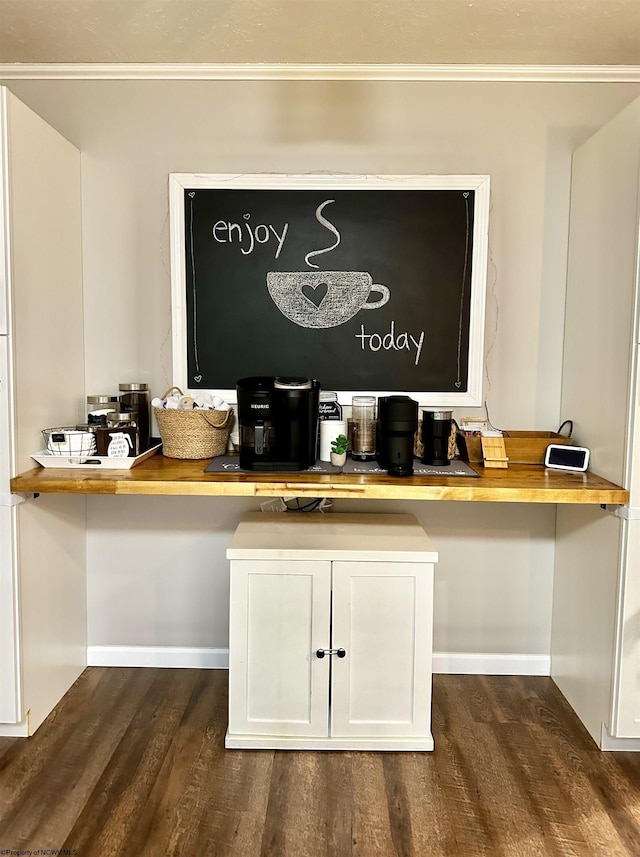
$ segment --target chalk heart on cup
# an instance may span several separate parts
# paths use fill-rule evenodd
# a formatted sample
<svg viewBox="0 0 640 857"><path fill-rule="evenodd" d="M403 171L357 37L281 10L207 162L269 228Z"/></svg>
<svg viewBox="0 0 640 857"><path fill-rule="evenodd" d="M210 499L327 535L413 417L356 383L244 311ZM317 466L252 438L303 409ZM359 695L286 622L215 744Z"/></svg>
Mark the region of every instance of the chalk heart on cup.
<svg viewBox="0 0 640 857"><path fill-rule="evenodd" d="M361 310L374 310L386 304L390 297L389 288L380 284L373 284L371 273L360 271L324 271L283 271L267 272L266 283L269 294L276 306L286 318L301 327L318 329L335 327L349 321ZM379 300L371 301L371 292L380 294Z"/></svg>
<svg viewBox="0 0 640 857"><path fill-rule="evenodd" d="M301 292L304 297L314 305L316 309L319 309L328 292L328 284L324 282L319 282L315 284L305 283L301 284Z"/></svg>

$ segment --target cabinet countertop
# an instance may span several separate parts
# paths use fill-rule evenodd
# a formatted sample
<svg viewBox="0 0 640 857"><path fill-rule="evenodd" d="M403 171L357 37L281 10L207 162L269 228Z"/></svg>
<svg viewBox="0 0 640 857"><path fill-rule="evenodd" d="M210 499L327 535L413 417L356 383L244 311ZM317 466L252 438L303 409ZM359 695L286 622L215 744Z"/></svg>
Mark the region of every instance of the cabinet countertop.
<svg viewBox="0 0 640 857"><path fill-rule="evenodd" d="M438 554L425 531L412 514L348 514L337 512L327 515L290 512L286 514L255 512L244 516L238 525L227 550L227 559L272 559L276 560L317 559L435 563L438 559Z"/></svg>
<svg viewBox="0 0 640 857"><path fill-rule="evenodd" d="M548 470L539 465L513 465L506 469L487 470L481 465L472 465L479 476L423 476L395 477L384 474L324 474L302 473L280 474L246 472L220 473L204 473L208 460L187 460L171 459L158 454L128 470L62 469L36 467L11 479L11 491L17 493L35 493L273 497L282 496L328 497L342 499L387 499L625 505L629 502L629 491L591 472L581 473Z"/></svg>

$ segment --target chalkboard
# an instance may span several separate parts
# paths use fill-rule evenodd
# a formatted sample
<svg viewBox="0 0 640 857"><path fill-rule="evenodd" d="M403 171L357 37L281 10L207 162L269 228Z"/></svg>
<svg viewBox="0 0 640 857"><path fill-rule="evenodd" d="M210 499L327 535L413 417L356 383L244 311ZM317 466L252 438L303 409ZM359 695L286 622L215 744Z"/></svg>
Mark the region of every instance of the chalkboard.
<svg viewBox="0 0 640 857"><path fill-rule="evenodd" d="M232 398L237 379L253 375L290 375L318 378L323 389L338 391L343 402L355 393L407 393L427 405L478 405L482 403L483 345L489 195L489 179L485 176L243 176L171 174L170 179L172 258L174 382L185 391L213 390Z"/></svg>

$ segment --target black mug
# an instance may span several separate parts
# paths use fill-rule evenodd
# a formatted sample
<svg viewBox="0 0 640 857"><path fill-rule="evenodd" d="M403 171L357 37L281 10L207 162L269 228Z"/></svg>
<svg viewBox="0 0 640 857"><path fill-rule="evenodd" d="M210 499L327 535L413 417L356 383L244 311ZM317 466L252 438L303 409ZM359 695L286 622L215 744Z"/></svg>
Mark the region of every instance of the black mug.
<svg viewBox="0 0 640 857"><path fill-rule="evenodd" d="M445 466L450 464L448 451L452 425L452 411L444 410L425 411L422 416L422 431L423 453L421 460L424 464L439 466Z"/></svg>

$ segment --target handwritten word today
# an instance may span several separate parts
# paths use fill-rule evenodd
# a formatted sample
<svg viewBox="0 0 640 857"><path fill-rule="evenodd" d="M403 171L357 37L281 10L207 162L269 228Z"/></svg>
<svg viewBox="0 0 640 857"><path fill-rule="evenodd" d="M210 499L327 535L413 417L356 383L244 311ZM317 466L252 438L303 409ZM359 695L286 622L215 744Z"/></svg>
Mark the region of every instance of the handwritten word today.
<svg viewBox="0 0 640 857"><path fill-rule="evenodd" d="M392 320L389 332L383 335L376 333L366 333L365 323L360 325L360 333L355 335L355 339L360 339L361 343L361 350L365 351L368 347L372 352L377 352L381 350L389 351L390 350L401 351L406 350L411 352L412 348L416 350L414 365L418 366L424 341L425 332L421 331L418 339L408 332L404 332L396 334L395 329L395 321Z"/></svg>
<svg viewBox="0 0 640 857"><path fill-rule="evenodd" d="M273 237L278 242L274 258L278 258L284 244L289 226L288 222L284 223L279 234L273 225L261 223L254 225L249 222L252 215L248 213L243 215L244 223L239 223L219 220L212 226L212 235L216 242L225 244L239 243L242 255L248 255L253 252L256 244L267 244Z"/></svg>

